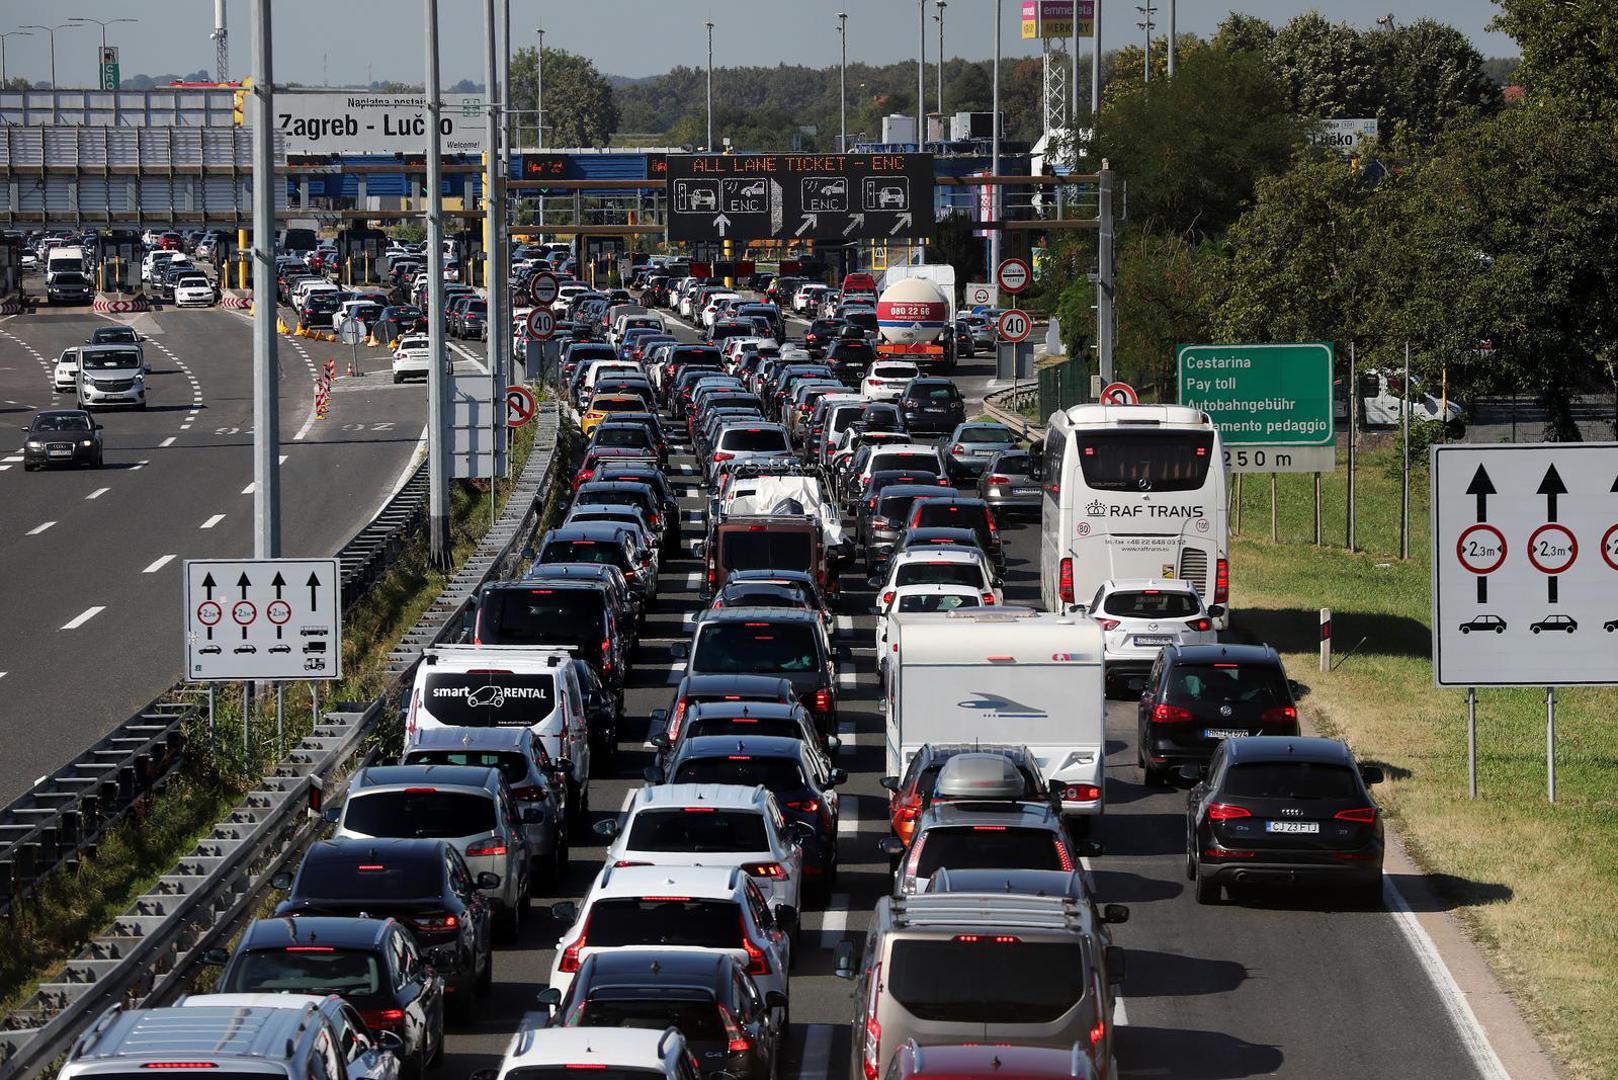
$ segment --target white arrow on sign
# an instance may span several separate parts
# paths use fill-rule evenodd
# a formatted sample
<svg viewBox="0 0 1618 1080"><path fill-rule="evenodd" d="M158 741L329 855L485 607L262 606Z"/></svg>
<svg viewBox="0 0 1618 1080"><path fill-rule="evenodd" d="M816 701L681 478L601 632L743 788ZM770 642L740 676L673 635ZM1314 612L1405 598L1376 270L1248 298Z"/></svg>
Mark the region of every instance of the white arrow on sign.
<svg viewBox="0 0 1618 1080"><path fill-rule="evenodd" d="M847 236L857 228L863 226L865 219L865 214L861 212L851 214L848 224L843 231L843 235Z"/></svg>
<svg viewBox="0 0 1618 1080"><path fill-rule="evenodd" d="M722 213L714 218L712 223L717 227L721 238L725 235L727 229L731 222L727 216Z"/></svg>
<svg viewBox="0 0 1618 1080"><path fill-rule="evenodd" d="M899 214L893 227L890 231L890 235L894 235L902 229L911 225L913 219L911 214L907 212Z"/></svg>
<svg viewBox="0 0 1618 1080"><path fill-rule="evenodd" d="M808 229L812 227L818 227L818 213L809 213L804 215L801 223L793 235L800 236Z"/></svg>

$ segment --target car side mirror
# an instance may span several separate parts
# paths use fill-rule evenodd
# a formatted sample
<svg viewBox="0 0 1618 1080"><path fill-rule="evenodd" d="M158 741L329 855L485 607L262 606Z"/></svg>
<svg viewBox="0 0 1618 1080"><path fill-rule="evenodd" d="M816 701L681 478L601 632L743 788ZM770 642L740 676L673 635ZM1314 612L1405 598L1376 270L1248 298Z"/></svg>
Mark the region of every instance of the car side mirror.
<svg viewBox="0 0 1618 1080"><path fill-rule="evenodd" d="M479 889L494 889L499 887L501 880L500 875L488 871L484 871L476 874L475 883Z"/></svg>
<svg viewBox="0 0 1618 1080"><path fill-rule="evenodd" d="M592 827L592 831L597 835L609 840L615 839L619 835L620 827L616 819L609 818L599 821Z"/></svg>
<svg viewBox="0 0 1618 1080"><path fill-rule="evenodd" d="M228 949L222 948L210 948L202 955L202 961L205 965L214 966L223 966L228 964L231 955Z"/></svg>
<svg viewBox="0 0 1618 1080"><path fill-rule="evenodd" d="M1380 766L1372 765L1363 765L1359 768L1362 779L1367 785L1374 785L1383 783L1385 779L1385 772Z"/></svg>
<svg viewBox="0 0 1618 1080"><path fill-rule="evenodd" d="M799 920L799 914L797 908L788 904L776 904L773 909L772 913L776 923L784 929L791 930L796 926Z"/></svg>
<svg viewBox="0 0 1618 1080"><path fill-rule="evenodd" d="M469 1074L467 1080L498 1080L499 1076L499 1070L495 1069L481 1069L473 1071Z"/></svg>
<svg viewBox="0 0 1618 1080"><path fill-rule="evenodd" d="M1085 858L1100 858L1105 852L1104 845L1101 841L1094 839L1081 839L1076 841L1072 845L1078 855Z"/></svg>
<svg viewBox="0 0 1618 1080"><path fill-rule="evenodd" d="M536 1000L540 1007L550 1011L554 1010L561 1004L562 996L560 989L553 987L546 987L537 993Z"/></svg>
<svg viewBox="0 0 1618 1080"><path fill-rule="evenodd" d="M1102 922L1109 924L1119 924L1126 923L1130 916L1130 910L1127 905L1113 903L1104 905L1102 912Z"/></svg>
<svg viewBox="0 0 1618 1080"><path fill-rule="evenodd" d="M1059 800L1063 798L1066 786L1064 782L1055 779L1047 780L1047 792L1050 797Z"/></svg>
<svg viewBox="0 0 1618 1080"><path fill-rule="evenodd" d="M1104 951L1107 968L1107 981L1109 985L1114 987L1122 985L1125 979L1126 967L1124 950L1120 946L1111 945L1106 947Z"/></svg>
<svg viewBox="0 0 1618 1080"><path fill-rule="evenodd" d="M1226 608L1222 605L1216 605L1209 606L1207 610L1208 615L1213 618L1218 618L1224 616L1226 612Z"/></svg>
<svg viewBox="0 0 1618 1080"><path fill-rule="evenodd" d="M1194 783L1200 782L1206 774L1206 766L1194 763L1181 766L1179 773L1180 778Z"/></svg>
<svg viewBox="0 0 1618 1080"><path fill-rule="evenodd" d="M856 962L855 945L853 941L845 939L839 942L835 948L834 959L834 975L839 978L852 980L856 973Z"/></svg>
<svg viewBox="0 0 1618 1080"><path fill-rule="evenodd" d="M271 888L281 891L289 890L292 886L293 882L293 876L291 872L285 871L281 871L272 876L270 883Z"/></svg>
<svg viewBox="0 0 1618 1080"><path fill-rule="evenodd" d="M690 652L689 642L683 640L674 642L671 646L671 652L674 658L683 660L689 658Z"/></svg>
<svg viewBox="0 0 1618 1080"><path fill-rule="evenodd" d="M661 731L651 735L648 741L654 748L661 749L667 749L670 745L670 741L666 732Z"/></svg>
<svg viewBox="0 0 1618 1080"><path fill-rule="evenodd" d="M814 828L806 822L794 821L787 823L787 832L791 839L801 846L813 842L816 835Z"/></svg>
<svg viewBox="0 0 1618 1080"><path fill-rule="evenodd" d="M668 713L666 708L652 709L650 715L650 719L653 726L666 726Z"/></svg>
<svg viewBox="0 0 1618 1080"><path fill-rule="evenodd" d="M100 423L94 423L94 430L103 430L104 426Z"/></svg>
<svg viewBox="0 0 1618 1080"><path fill-rule="evenodd" d="M535 558L537 553L533 546L529 545L525 545L520 551L520 555L522 559L531 561Z"/></svg>
<svg viewBox="0 0 1618 1080"><path fill-rule="evenodd" d="M329 823L335 824L341 819L342 808L340 804L338 805L328 805L322 810L321 815L324 820Z"/></svg>
<svg viewBox="0 0 1618 1080"><path fill-rule="evenodd" d="M836 787L846 782L848 778L846 770L839 768L832 768L829 773L828 782L828 787Z"/></svg>
<svg viewBox="0 0 1618 1080"><path fill-rule="evenodd" d="M903 856L905 849L904 842L897 837L891 835L881 839L877 845L880 852L892 858Z"/></svg>
<svg viewBox="0 0 1618 1080"><path fill-rule="evenodd" d="M397 1053L403 1049L403 1040L396 1032L384 1029L375 1033L375 1038L380 1049L392 1053Z"/></svg>
<svg viewBox="0 0 1618 1080"><path fill-rule="evenodd" d="M705 558L706 550L706 542L702 540L696 540L691 542L690 546L692 557L699 559Z"/></svg>
<svg viewBox="0 0 1618 1080"><path fill-rule="evenodd" d="M875 589L881 587L883 583L883 579L881 575L871 575L866 580L867 585L871 588Z"/></svg>
<svg viewBox="0 0 1618 1080"><path fill-rule="evenodd" d="M879 781L879 786L893 792L897 792L899 787L899 778L896 776L884 776Z"/></svg>
<svg viewBox="0 0 1618 1080"><path fill-rule="evenodd" d="M842 746L842 740L837 736L827 736L825 741L827 753L835 755L839 752Z"/></svg>
<svg viewBox="0 0 1618 1080"><path fill-rule="evenodd" d="M784 1009L788 1008L788 998L782 991L771 990L764 993L764 1003L766 1008L771 1010Z"/></svg>
<svg viewBox="0 0 1618 1080"><path fill-rule="evenodd" d="M643 772L643 779L649 784L656 785L664 783L664 773L662 769L656 766L648 766Z"/></svg>
<svg viewBox="0 0 1618 1080"><path fill-rule="evenodd" d="M564 924L570 925L577 920L579 913L578 903L571 901L562 901L551 905L549 910L552 918Z"/></svg>

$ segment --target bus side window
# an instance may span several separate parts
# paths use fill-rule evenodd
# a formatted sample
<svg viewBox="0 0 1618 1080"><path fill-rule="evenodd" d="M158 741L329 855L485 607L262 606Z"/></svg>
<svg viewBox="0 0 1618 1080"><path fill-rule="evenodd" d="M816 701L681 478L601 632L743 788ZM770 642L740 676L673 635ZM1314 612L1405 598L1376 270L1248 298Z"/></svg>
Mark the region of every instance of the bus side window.
<svg viewBox="0 0 1618 1080"><path fill-rule="evenodd" d="M1061 490L1065 468L1064 454L1067 446L1067 432L1054 430L1047 434L1042 455L1042 471L1041 480L1046 492L1059 502L1061 497Z"/></svg>

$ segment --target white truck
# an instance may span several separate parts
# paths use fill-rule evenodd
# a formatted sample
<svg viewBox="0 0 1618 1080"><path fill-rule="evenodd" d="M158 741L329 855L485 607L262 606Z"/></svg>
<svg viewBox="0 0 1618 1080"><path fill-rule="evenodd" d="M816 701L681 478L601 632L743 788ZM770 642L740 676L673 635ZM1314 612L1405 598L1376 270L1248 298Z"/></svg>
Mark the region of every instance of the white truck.
<svg viewBox="0 0 1618 1080"><path fill-rule="evenodd" d="M59 245L50 249L47 254L45 268L47 284L60 272L87 273L89 269L83 247L75 245L71 246Z"/></svg>
<svg viewBox="0 0 1618 1080"><path fill-rule="evenodd" d="M1105 793L1103 637L1097 622L1082 613L1050 613L1010 606L896 614L890 624L884 700L886 775L902 776L912 756L923 744L986 742L1028 746L1046 779L1063 783L1062 809L1082 824L1104 812Z"/></svg>
<svg viewBox="0 0 1618 1080"><path fill-rule="evenodd" d="M932 282L945 297L948 307L948 315L944 330L935 341L920 345L903 346L879 341L877 345L878 352L894 359L910 360L926 367L952 369L957 359L954 328L958 312L959 295L955 267L947 264L905 264L888 266L879 281L879 296L899 281L914 278L923 278Z"/></svg>

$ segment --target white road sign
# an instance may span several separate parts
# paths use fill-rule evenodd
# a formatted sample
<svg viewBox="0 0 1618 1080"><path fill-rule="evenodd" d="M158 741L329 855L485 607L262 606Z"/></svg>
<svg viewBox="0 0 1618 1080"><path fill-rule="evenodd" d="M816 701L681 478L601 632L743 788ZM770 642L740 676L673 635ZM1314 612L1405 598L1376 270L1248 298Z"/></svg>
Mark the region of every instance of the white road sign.
<svg viewBox="0 0 1618 1080"><path fill-rule="evenodd" d="M995 326L1001 341L1020 342L1027 338L1032 329L1032 319L1024 312L1016 308L1005 311L999 317Z"/></svg>
<svg viewBox="0 0 1618 1080"><path fill-rule="evenodd" d="M1539 686L1618 684L1618 444L1560 444L1447 445L1432 449L1432 593L1434 680L1440 686L1534 685Z"/></svg>
<svg viewBox="0 0 1618 1080"><path fill-rule="evenodd" d="M1009 258L1001 262L996 272L996 280L999 286L1006 291L1013 294L1019 293L1027 287L1031 279L1031 272L1027 262L1017 258Z"/></svg>
<svg viewBox="0 0 1618 1080"><path fill-rule="evenodd" d="M1336 467L1336 448L1334 444L1322 445L1224 446L1223 452L1226 469L1231 473L1332 473Z"/></svg>
<svg viewBox="0 0 1618 1080"><path fill-rule="evenodd" d="M184 644L186 678L191 681L254 680L333 680L341 678L341 578L337 559L274 559L270 560L186 560L185 568Z"/></svg>
<svg viewBox="0 0 1618 1080"><path fill-rule="evenodd" d="M964 304L968 307L983 305L994 305L996 301L994 286L987 283L967 283L964 287Z"/></svg>
<svg viewBox="0 0 1618 1080"><path fill-rule="evenodd" d="M387 153L422 154L426 148L427 102L424 95L335 92L278 92L274 96L275 127L284 137L288 153ZM441 150L445 153L480 153L484 149L486 102L480 94L443 94L440 109Z"/></svg>

